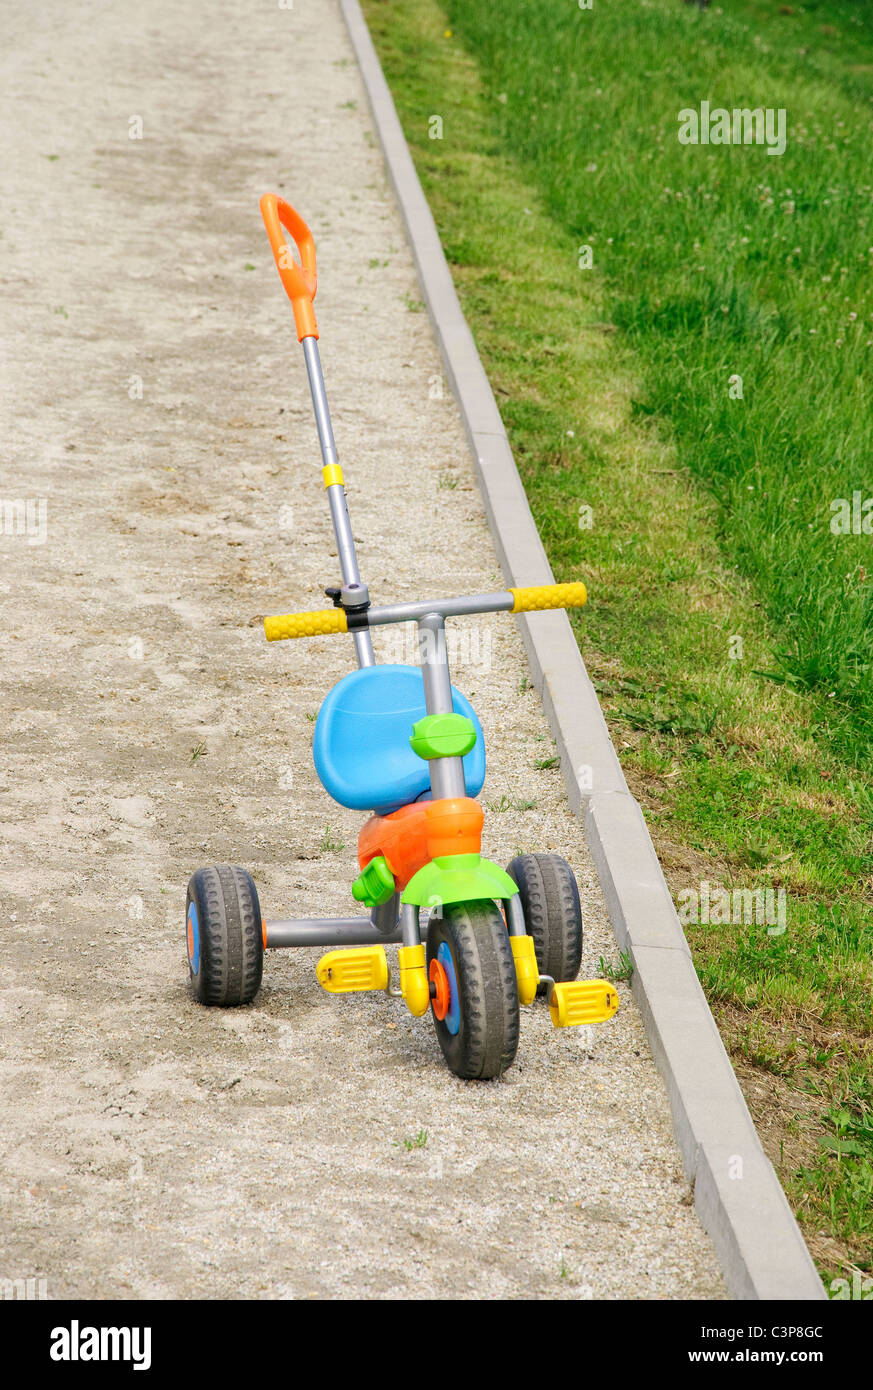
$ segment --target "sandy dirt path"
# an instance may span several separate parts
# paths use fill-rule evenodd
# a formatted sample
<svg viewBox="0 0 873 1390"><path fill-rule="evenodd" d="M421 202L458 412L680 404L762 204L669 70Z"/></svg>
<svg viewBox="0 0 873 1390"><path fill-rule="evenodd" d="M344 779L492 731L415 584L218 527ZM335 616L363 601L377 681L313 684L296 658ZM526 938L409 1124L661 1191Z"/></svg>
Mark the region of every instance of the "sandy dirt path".
<svg viewBox="0 0 873 1390"><path fill-rule="evenodd" d="M256 1005L233 1012L204 1011L187 997L183 926L186 879L202 863L236 861L254 872L267 917L348 911L359 815L336 808L319 786L310 761L312 718L329 686L351 667L350 644L334 639L267 647L259 615L322 605L320 586L337 578L304 370L257 210L259 194L274 188L299 206L317 235L323 356L363 572L377 600L502 587L456 410L448 395L341 18L333 0L295 0L293 9L225 1L17 5L2 3L2 502L25 502L26 536L8 506L0 539L0 682L2 857L0 864L0 1277L46 1279L49 1297L723 1297L713 1253L688 1201L662 1089L626 986L615 1024L581 1032L552 1030L543 1004L524 1011L518 1063L500 1083L462 1084L446 1070L431 1027L382 995L335 999L320 993L312 969L319 952L270 952ZM616 951L578 824L568 814L559 769L537 768L554 750L510 617L457 624L453 676L481 713L488 750L486 849L504 863L520 848L559 850L578 870L588 924L583 972ZM405 628L377 642L392 659L414 660Z"/></svg>

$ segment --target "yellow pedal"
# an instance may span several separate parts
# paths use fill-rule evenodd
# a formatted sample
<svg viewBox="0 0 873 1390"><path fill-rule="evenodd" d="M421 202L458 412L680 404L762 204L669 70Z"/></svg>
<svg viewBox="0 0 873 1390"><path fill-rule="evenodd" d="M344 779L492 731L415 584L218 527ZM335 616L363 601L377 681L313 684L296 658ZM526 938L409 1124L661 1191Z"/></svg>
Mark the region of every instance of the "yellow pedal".
<svg viewBox="0 0 873 1390"><path fill-rule="evenodd" d="M388 988L389 970L384 947L377 945L331 951L323 956L316 967L317 980L326 991L332 993L380 991Z"/></svg>
<svg viewBox="0 0 873 1390"><path fill-rule="evenodd" d="M619 1002L616 988L606 980L585 980L554 984L549 1003L552 1022L555 1027L578 1026L606 1021L616 1013Z"/></svg>

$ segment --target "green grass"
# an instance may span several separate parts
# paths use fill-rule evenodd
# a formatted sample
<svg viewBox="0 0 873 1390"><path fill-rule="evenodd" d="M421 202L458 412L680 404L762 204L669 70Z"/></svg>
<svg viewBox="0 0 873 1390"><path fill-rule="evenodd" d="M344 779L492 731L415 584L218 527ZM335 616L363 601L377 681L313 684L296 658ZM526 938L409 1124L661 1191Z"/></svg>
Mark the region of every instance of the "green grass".
<svg viewBox="0 0 873 1390"><path fill-rule="evenodd" d="M319 844L319 849L324 853L341 853L345 848L345 843L336 838L329 825L326 825Z"/></svg>
<svg viewBox="0 0 873 1390"><path fill-rule="evenodd" d="M620 951L618 964L611 964L605 961L602 955L599 959L599 972L602 977L614 983L621 982L631 982L633 975L633 965L629 952Z"/></svg>
<svg viewBox="0 0 873 1390"><path fill-rule="evenodd" d="M830 500L873 491L866 438L873 359L869 270L873 80L873 20L861 6L817 5L789 17L764 4L724 4L721 16L670 0L613 0L590 11L539 0L496 6L486 0L364 0L366 14L557 579L586 579L590 606L572 620L631 786L642 804L673 892L708 882L732 889L786 889L788 930L779 936L753 924L697 923L686 927L700 976L750 1097L766 1090L766 1141L824 1274L873 1267L873 1234L863 1206L873 1173L871 1062L873 1055L873 858L871 537L832 534ZM704 98L726 105L786 106L790 143L780 159L760 149L680 146L676 114ZM427 138L432 115L443 117L443 140ZM581 245L593 247L593 269L579 269ZM743 376L742 401L727 393L734 372Z"/></svg>
<svg viewBox="0 0 873 1390"><path fill-rule="evenodd" d="M517 798L510 798L504 792L499 799L488 803L488 809L496 814L510 810L523 812L536 809L537 803L535 799Z"/></svg>
<svg viewBox="0 0 873 1390"><path fill-rule="evenodd" d="M396 1147L402 1147L408 1152L426 1147L428 1137L428 1133L425 1129L421 1129L412 1137L404 1137L400 1140L394 1141Z"/></svg>
<svg viewBox="0 0 873 1390"><path fill-rule="evenodd" d="M635 408L673 429L683 465L703 480L716 500L719 538L735 569L749 577L779 633L768 654L772 677L831 696L820 717L847 757L870 763L873 722L873 543L869 535L835 536L830 528L834 499L873 496L869 433L873 363L873 118L873 72L858 71L873 55L873 17L868 6L818 5L813 15L781 15L776 6L726 4L723 14L703 13L670 0L614 0L589 12L547 0L517 0L504 7L477 0L448 0L447 14L478 59L502 144L512 149L535 178L546 209L578 243L592 246L595 267L607 283L609 315L638 352L645 379ZM780 158L762 148L681 146L676 113L705 99L718 106L786 108L789 144ZM818 53L824 16L837 23L833 55ZM743 400L731 398L729 380L742 377Z"/></svg>

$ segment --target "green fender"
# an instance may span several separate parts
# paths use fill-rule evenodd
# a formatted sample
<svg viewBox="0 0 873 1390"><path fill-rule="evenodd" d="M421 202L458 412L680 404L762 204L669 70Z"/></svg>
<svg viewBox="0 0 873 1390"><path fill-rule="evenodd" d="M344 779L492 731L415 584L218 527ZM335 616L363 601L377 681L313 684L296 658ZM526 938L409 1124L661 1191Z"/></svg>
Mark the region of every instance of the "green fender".
<svg viewBox="0 0 873 1390"><path fill-rule="evenodd" d="M424 907L432 907L459 902L491 899L504 900L515 895L519 890L512 878L496 864L476 854L462 854L436 858L421 868L408 883L400 902Z"/></svg>

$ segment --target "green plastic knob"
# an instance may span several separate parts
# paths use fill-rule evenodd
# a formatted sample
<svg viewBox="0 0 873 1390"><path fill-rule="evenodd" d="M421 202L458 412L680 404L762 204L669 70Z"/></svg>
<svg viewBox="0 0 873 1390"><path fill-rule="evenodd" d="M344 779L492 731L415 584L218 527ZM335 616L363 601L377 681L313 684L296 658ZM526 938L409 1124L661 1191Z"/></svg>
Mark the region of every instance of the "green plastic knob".
<svg viewBox="0 0 873 1390"><path fill-rule="evenodd" d="M427 715L415 723L410 741L413 751L424 760L466 755L474 747L477 737L475 727L468 717L454 713Z"/></svg>

